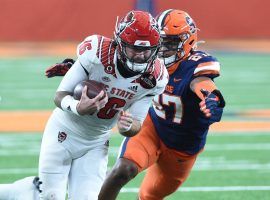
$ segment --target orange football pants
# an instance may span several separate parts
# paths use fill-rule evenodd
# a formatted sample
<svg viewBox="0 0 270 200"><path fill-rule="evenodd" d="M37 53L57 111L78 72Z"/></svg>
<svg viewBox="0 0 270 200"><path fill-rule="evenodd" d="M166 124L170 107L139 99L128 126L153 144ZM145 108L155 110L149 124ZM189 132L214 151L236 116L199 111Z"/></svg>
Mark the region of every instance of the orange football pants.
<svg viewBox="0 0 270 200"><path fill-rule="evenodd" d="M148 169L140 188L139 196L140 200L161 200L165 197L176 191L181 184L186 180L195 162L196 158L198 154L191 155L171 149L167 148L162 142L158 136L152 121L148 114L144 122L141 130L136 136L129 138L126 144L125 150L121 157L127 158L135 163L138 167L139 172Z"/></svg>

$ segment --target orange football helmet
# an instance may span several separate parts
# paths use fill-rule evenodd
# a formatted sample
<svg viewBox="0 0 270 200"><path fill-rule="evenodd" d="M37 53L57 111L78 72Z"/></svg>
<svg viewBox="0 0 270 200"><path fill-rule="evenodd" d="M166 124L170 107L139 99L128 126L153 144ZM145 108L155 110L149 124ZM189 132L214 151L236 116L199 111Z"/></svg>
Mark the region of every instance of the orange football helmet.
<svg viewBox="0 0 270 200"><path fill-rule="evenodd" d="M190 53L191 51L196 49L197 45L197 28L192 18L185 12L180 10L170 9L163 12L157 16L157 21L160 29L160 33L162 40L161 47L159 53L159 57L164 59L164 64L165 62L166 67L170 67L175 63L186 58Z"/></svg>

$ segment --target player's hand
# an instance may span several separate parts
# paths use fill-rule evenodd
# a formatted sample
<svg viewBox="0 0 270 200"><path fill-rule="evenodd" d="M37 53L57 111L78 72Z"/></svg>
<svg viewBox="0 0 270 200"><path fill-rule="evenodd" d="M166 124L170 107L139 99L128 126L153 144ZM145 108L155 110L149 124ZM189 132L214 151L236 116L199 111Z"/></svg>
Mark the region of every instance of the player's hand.
<svg viewBox="0 0 270 200"><path fill-rule="evenodd" d="M84 115L88 114L92 115L93 114L97 111L98 111L105 106L105 105L108 101L108 96L106 92L102 90L95 98L91 99L87 96L87 87L86 85L83 89L81 98L78 105L77 106L77 111L80 115Z"/></svg>
<svg viewBox="0 0 270 200"><path fill-rule="evenodd" d="M129 131L131 128L133 123L133 119L131 114L127 112L121 111L120 112L119 118L117 124L119 132L122 133Z"/></svg>
<svg viewBox="0 0 270 200"><path fill-rule="evenodd" d="M64 76L71 67L75 62L73 59L67 58L65 60L60 63L57 63L53 65L46 69L45 74L48 78L50 78L56 76Z"/></svg>
<svg viewBox="0 0 270 200"><path fill-rule="evenodd" d="M223 110L223 109L225 106L225 101L220 91L216 90L215 90L210 93L209 91L205 90L202 89L201 91L205 98L205 99L200 102L199 107L200 105L200 110L204 113L205 117L209 118L210 122L211 123L220 121L222 116Z"/></svg>

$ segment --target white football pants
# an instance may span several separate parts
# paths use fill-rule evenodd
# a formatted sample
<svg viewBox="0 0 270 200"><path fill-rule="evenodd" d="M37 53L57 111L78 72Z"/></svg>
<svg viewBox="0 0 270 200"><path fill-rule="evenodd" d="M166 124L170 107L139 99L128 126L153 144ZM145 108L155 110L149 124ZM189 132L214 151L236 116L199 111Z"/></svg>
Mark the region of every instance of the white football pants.
<svg viewBox="0 0 270 200"><path fill-rule="evenodd" d="M42 192L41 195L41 199L46 200L65 200L66 196L66 189L68 185L68 196L70 200L97 200L99 192L106 174L108 159L108 150L107 139L103 139L98 141L89 141L76 135L66 128L55 122L55 120L50 119L47 124L43 136L39 161L39 173L40 181L42 181L41 188ZM61 132L61 138L59 135Z"/></svg>

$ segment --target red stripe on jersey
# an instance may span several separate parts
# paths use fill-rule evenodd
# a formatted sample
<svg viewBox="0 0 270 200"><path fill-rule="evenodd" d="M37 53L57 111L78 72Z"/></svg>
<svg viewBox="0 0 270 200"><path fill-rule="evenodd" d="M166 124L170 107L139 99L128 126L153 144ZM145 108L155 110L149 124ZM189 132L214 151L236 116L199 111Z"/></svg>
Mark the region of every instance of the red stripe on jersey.
<svg viewBox="0 0 270 200"><path fill-rule="evenodd" d="M152 74L155 78L156 80L160 80L162 73L163 75L163 69L161 68L165 67L161 64L160 60L156 59L153 63L153 64L150 69L149 71L151 75Z"/></svg>
<svg viewBox="0 0 270 200"><path fill-rule="evenodd" d="M101 44L100 46L101 42L102 36L98 35L97 38L98 36L98 47L96 55L98 58L100 53L100 48Z"/></svg>
<svg viewBox="0 0 270 200"><path fill-rule="evenodd" d="M102 37L100 35L100 38L98 42L98 47L97 56L100 60L104 67L104 71L107 73L112 75L116 77L114 60L115 46L114 44L113 46L113 40L108 38Z"/></svg>

